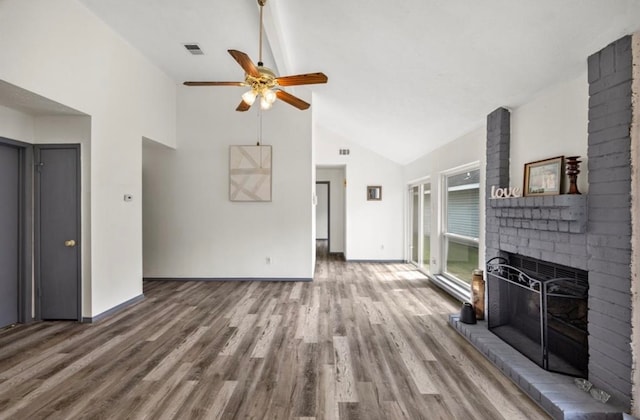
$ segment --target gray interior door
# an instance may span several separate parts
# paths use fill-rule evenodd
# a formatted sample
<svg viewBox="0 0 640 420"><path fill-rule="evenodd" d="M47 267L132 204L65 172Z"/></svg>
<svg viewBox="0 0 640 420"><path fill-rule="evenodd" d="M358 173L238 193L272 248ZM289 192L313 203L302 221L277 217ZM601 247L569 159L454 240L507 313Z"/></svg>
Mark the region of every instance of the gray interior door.
<svg viewBox="0 0 640 420"><path fill-rule="evenodd" d="M20 176L20 156L19 149L13 146L0 144L0 328L18 322L19 250Z"/></svg>
<svg viewBox="0 0 640 420"><path fill-rule="evenodd" d="M40 319L71 319L80 320L80 223L79 190L80 186L79 171L79 145L46 146L36 147L36 159L38 170L37 202L38 230L38 272L40 291Z"/></svg>
<svg viewBox="0 0 640 420"><path fill-rule="evenodd" d="M327 240L329 239L329 219L330 215L329 202L329 182L316 182L316 195L317 199L316 212L316 239Z"/></svg>

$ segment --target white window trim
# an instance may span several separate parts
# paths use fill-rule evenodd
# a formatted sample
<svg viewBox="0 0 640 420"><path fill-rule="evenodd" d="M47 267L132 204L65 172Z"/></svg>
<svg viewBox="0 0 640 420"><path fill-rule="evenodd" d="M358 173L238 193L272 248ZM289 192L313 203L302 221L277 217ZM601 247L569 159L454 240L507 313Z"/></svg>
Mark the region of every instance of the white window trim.
<svg viewBox="0 0 640 420"><path fill-rule="evenodd" d="M449 190L447 188L447 178L456 175L473 170L481 171L481 166L480 161L476 161L452 168L440 172L439 187L440 192L439 197L438 210L439 253L439 260L437 264L439 268L439 272L435 276L438 283L452 294L459 299L464 300L470 298L470 285L462 280L445 271L447 254L446 249L446 238L452 238L467 242L471 245L479 245L480 239L463 236L447 232L446 229L447 223L446 206L448 205L447 194ZM472 188L464 186L466 188L461 188L453 187L452 191ZM480 190L480 183L472 185Z"/></svg>
<svg viewBox="0 0 640 420"><path fill-rule="evenodd" d="M452 239L471 245L479 245L479 238L474 238L466 236L453 233L445 232L443 232L443 236Z"/></svg>
<svg viewBox="0 0 640 420"><path fill-rule="evenodd" d="M416 245L417 244L413 244L413 232L415 228L413 225L414 217L415 217L413 203L414 197L413 190L418 187L417 197L420 198L421 196L422 188L421 184L414 184L409 186L409 197L410 201L409 210L410 217L409 218L409 236L410 240L408 242L408 261L418 267L422 266L420 265L421 259L420 254L422 246L420 240L417 245L418 247L416 254L417 256L417 261L413 261L413 250ZM419 233L422 226L422 222L421 217L418 217L418 225L417 230ZM418 213L419 215L422 208L422 203L418 202Z"/></svg>
<svg viewBox="0 0 640 420"><path fill-rule="evenodd" d="M477 183L475 184L469 184L457 186L452 187L447 190L449 191L462 191L474 189L479 189L480 185L481 184Z"/></svg>
<svg viewBox="0 0 640 420"><path fill-rule="evenodd" d="M462 165L442 171L440 173L441 177L444 176L449 176L472 170L480 169L480 162L479 160L466 164Z"/></svg>

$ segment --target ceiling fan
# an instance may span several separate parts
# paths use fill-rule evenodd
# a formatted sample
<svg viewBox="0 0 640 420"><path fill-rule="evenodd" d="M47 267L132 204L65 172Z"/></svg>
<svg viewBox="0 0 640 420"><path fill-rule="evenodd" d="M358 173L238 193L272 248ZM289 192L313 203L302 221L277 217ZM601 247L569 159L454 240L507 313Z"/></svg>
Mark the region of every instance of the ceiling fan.
<svg viewBox="0 0 640 420"><path fill-rule="evenodd" d="M267 0L257 0L260 7L260 28L259 51L259 59L257 67L247 54L237 50L229 49L229 53L245 71L245 80L241 82L190 81L184 82L185 86L246 86L251 88L242 95L242 100L235 111L248 111L256 98L260 96L260 103L261 109L269 109L275 101L279 99L301 110L309 108L310 104L295 96L288 93L281 88L285 86L291 86L326 83L328 79L326 75L321 72L279 77L270 69L264 66L262 60L263 8Z"/></svg>

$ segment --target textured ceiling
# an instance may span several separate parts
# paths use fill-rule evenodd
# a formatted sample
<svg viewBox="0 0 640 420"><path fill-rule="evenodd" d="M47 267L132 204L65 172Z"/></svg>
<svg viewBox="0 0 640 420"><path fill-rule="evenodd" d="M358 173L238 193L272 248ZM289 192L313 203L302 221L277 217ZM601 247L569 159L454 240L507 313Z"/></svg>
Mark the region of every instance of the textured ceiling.
<svg viewBox="0 0 640 420"><path fill-rule="evenodd" d="M577 77L586 69L586 57L619 37L640 29L640 0L412 0L377 2L361 0L269 0L265 8L265 25L269 44L263 61L282 75L321 71L329 76L329 84L310 87L314 93L313 109L316 123L346 140L353 141L395 161L404 164L480 126L488 113L499 106L516 107L532 98L548 86ZM258 53L258 8L255 0L80 0L92 11L178 83L187 80L243 80L242 71L225 50L232 48L247 52L256 62ZM190 56L181 45L190 42L198 42L206 55Z"/></svg>

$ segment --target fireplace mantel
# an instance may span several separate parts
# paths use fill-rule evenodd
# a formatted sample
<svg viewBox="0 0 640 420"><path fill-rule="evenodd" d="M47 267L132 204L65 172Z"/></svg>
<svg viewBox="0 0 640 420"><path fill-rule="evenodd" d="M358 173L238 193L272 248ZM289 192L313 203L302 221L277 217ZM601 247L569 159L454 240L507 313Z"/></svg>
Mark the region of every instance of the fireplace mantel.
<svg viewBox="0 0 640 420"><path fill-rule="evenodd" d="M489 206L495 211L494 215L502 228L531 229L542 231L577 233L586 233L587 217L587 195L558 195L554 196L523 197L488 200Z"/></svg>

